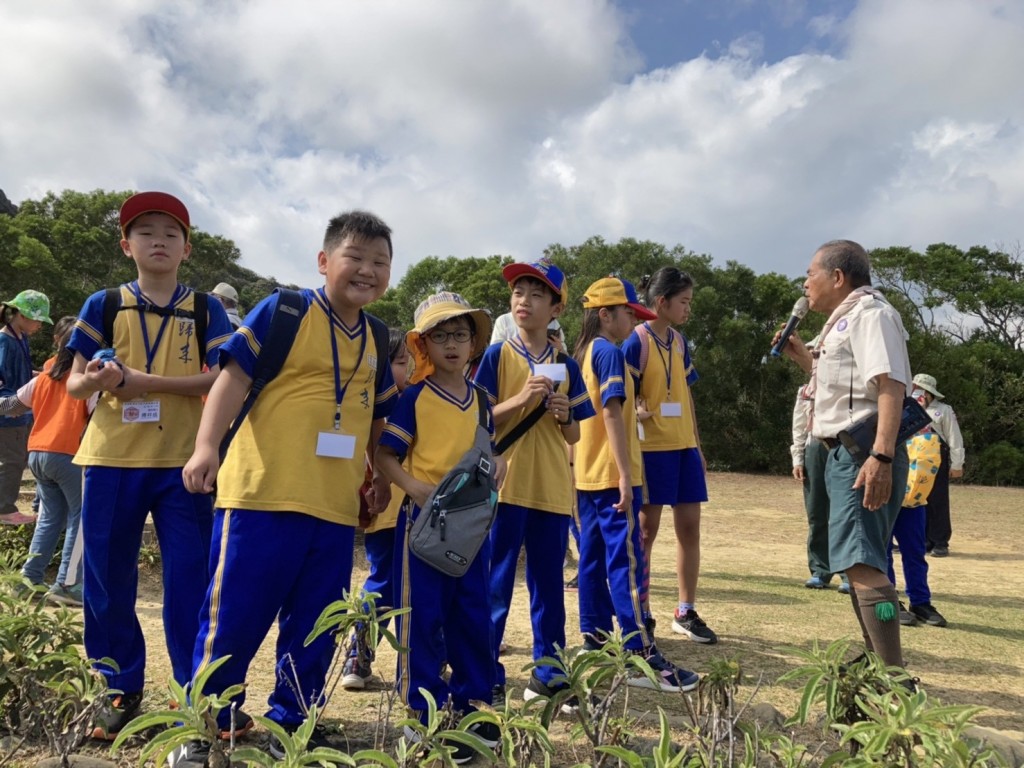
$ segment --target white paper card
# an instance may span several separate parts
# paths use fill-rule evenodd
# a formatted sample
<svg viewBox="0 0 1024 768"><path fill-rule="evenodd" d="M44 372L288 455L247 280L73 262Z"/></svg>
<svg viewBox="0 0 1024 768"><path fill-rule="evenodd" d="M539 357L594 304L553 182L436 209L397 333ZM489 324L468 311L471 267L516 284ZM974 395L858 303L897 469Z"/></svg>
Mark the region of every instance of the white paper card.
<svg viewBox="0 0 1024 768"><path fill-rule="evenodd" d="M662 402L660 412L662 417L682 417L682 412L681 403L675 402Z"/></svg>
<svg viewBox="0 0 1024 768"><path fill-rule="evenodd" d="M318 437L316 451L317 456L332 458L351 459L355 456L356 442L355 436L337 432L326 432L320 431Z"/></svg>
<svg viewBox="0 0 1024 768"><path fill-rule="evenodd" d="M122 419L123 423L147 423L158 422L160 419L160 401L129 401L122 404Z"/></svg>
<svg viewBox="0 0 1024 768"><path fill-rule="evenodd" d="M547 377L554 382L561 382L566 380L567 376L566 364L555 363L553 364L537 364L534 368L534 375Z"/></svg>
<svg viewBox="0 0 1024 768"><path fill-rule="evenodd" d="M641 442L645 440L645 434L643 425L641 421L637 420L637 425L638 437Z"/></svg>

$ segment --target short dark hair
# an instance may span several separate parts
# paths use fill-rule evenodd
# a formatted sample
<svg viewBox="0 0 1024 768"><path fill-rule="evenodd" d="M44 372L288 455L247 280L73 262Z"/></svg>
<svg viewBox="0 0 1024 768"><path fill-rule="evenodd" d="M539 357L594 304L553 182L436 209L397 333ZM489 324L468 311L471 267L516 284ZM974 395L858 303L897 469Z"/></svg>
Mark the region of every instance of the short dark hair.
<svg viewBox="0 0 1024 768"><path fill-rule="evenodd" d="M338 247L347 236L355 236L367 239L382 238L386 240L389 251L389 256L393 256L393 250L391 238L391 229L384 221L374 214L365 211L355 210L340 214L329 221L324 237L323 250L329 253Z"/></svg>
<svg viewBox="0 0 1024 768"><path fill-rule="evenodd" d="M850 240L833 240L825 243L818 248L817 253L820 253L822 266L829 271L838 269L848 277L853 288L863 287L871 284L870 259L865 249L859 244Z"/></svg>
<svg viewBox="0 0 1024 768"><path fill-rule="evenodd" d="M530 287L541 287L545 289L550 296L553 305L562 302L562 296L556 292L544 281L532 275L523 275L514 281L510 287L513 290L517 284L524 283Z"/></svg>

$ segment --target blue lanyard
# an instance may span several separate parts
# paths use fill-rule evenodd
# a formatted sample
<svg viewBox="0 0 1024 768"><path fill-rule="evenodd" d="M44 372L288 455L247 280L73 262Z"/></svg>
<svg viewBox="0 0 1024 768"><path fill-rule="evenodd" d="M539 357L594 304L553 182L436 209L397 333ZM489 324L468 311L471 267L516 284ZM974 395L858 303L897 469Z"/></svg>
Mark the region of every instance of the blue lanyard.
<svg viewBox="0 0 1024 768"><path fill-rule="evenodd" d="M348 387L361 365L366 346L367 327L365 317L360 311L361 339L360 352L352 372L342 387L341 383L340 360L335 330L335 325L344 328L343 324L336 314L326 296L325 290L321 288L317 291L323 302L321 306L328 319L332 349L334 378L336 398L336 405L334 421L334 431L340 431L342 402Z"/></svg>
<svg viewBox="0 0 1024 768"><path fill-rule="evenodd" d="M511 345L516 352L525 359L530 370L532 376L535 371L535 363L533 357L520 338L517 337ZM538 362L543 362L549 358L553 352L553 347L549 342L544 351L537 359Z"/></svg>
<svg viewBox="0 0 1024 768"><path fill-rule="evenodd" d="M141 308L143 304L149 303L136 282L129 286L140 308L138 312L140 320L143 343L146 356L146 374L151 373L153 363L163 335L172 318L170 314L164 315L154 342L150 347L145 311ZM172 309L181 296L179 292L183 288L179 285L175 289L170 302L165 308Z"/></svg>
<svg viewBox="0 0 1024 768"><path fill-rule="evenodd" d="M668 357L666 362L665 355L662 350L662 341L646 321L644 325L649 334L654 340L660 358L666 371L667 385L667 396L671 396L672 382L672 348L673 336L674 330L670 327L668 330Z"/></svg>

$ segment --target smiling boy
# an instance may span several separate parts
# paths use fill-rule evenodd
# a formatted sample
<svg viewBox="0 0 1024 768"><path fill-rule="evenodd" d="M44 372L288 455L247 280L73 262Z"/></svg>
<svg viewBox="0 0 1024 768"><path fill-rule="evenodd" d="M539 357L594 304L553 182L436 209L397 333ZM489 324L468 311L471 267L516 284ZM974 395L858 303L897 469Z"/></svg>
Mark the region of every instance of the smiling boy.
<svg viewBox="0 0 1024 768"><path fill-rule="evenodd" d="M267 385L239 429L221 467L218 447L249 391L256 361L278 305L279 293L257 305L222 350L222 371L209 395L192 456L183 470L186 487L196 494L209 493L218 482L211 561L211 576L192 658L196 674L217 658L232 657L211 676L205 692L214 693L244 682L248 666L276 618L279 624L276 685L270 697L268 717L292 732L301 724L310 705L323 703L325 679L335 645L329 632L307 646L304 641L324 607L349 589L365 453L373 447L397 395L386 348L378 349L363 307L383 294L389 282L392 252L390 228L375 215L355 210L330 220L317 261L324 287L302 290L302 315L293 345L278 376ZM391 487L377 474L368 498L373 515L388 503ZM227 730L231 713L225 708L220 715L220 727ZM319 727L309 746L327 743ZM377 367L385 366L379 391L375 383ZM274 739L269 748L279 758L284 752Z"/></svg>

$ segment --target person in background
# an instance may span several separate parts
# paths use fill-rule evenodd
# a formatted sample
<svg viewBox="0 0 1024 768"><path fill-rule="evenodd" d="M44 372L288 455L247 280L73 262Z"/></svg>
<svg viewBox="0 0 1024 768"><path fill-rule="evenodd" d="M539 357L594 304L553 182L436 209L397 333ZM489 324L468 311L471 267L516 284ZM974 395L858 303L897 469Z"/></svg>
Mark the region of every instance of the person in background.
<svg viewBox="0 0 1024 768"><path fill-rule="evenodd" d="M932 418L932 429L940 438L941 459L936 480L928 499L928 512L926 518L926 550L934 557L944 557L949 555L949 541L952 533L949 498L949 480L962 477L965 454L963 441L955 412L944 400L944 396L938 391L936 377L922 373L915 376L913 382L915 387L923 390L922 404Z"/></svg>
<svg viewBox="0 0 1024 768"><path fill-rule="evenodd" d="M85 401L73 399L67 392L66 381L75 354L66 346L77 318L70 315L58 321L53 332L58 352L44 364L42 375L33 378L14 395L0 400L0 414L15 415L32 411L34 416L33 426L28 438L29 466L36 479L39 496L44 500L29 549L29 557L21 572L23 577L34 585L42 584L61 532L65 532L62 555L56 579L45 596L51 602L78 607L83 604L81 577L82 560L72 563L73 550L79 527L82 503L82 471L72 463L96 398Z"/></svg>
<svg viewBox="0 0 1024 768"><path fill-rule="evenodd" d="M224 308L232 328L237 330L241 325L242 321L239 312L238 298L239 298L237 290L226 282L221 282L211 291L210 295L217 299Z"/></svg>
<svg viewBox="0 0 1024 768"><path fill-rule="evenodd" d="M0 303L0 318L2 325L0 332L0 397L11 397L32 378L34 374L28 339L41 328L43 323L50 324L48 297L38 291L24 290L11 300ZM0 417L0 524L17 525L35 523L36 517L19 512L16 504L24 471L28 462L28 437L33 417L28 413L18 416Z"/></svg>

